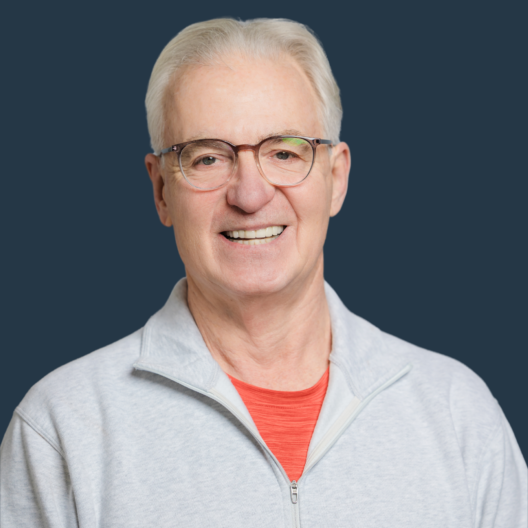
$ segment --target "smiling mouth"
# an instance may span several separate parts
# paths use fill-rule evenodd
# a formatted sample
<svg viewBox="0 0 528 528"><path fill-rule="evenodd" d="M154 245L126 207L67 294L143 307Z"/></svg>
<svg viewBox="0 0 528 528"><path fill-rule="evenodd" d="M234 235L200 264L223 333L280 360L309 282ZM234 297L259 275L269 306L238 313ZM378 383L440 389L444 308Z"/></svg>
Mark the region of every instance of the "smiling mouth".
<svg viewBox="0 0 528 528"><path fill-rule="evenodd" d="M222 233L228 240L241 244L250 245L266 244L277 238L284 230L286 226L271 226L257 230L242 230L226 231Z"/></svg>

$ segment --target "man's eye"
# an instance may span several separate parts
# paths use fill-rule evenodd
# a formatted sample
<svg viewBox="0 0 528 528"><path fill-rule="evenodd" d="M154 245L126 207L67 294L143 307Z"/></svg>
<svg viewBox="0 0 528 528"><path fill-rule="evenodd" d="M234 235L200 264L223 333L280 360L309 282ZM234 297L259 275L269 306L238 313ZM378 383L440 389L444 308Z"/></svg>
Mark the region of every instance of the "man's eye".
<svg viewBox="0 0 528 528"><path fill-rule="evenodd" d="M204 165L208 166L212 165L216 162L216 158L215 158L211 156L207 156L209 157L205 157L199 160L199 163L201 163Z"/></svg>
<svg viewBox="0 0 528 528"><path fill-rule="evenodd" d="M283 152L277 152L276 157L280 160L286 160L290 158L291 156L292 155L288 152L281 151Z"/></svg>

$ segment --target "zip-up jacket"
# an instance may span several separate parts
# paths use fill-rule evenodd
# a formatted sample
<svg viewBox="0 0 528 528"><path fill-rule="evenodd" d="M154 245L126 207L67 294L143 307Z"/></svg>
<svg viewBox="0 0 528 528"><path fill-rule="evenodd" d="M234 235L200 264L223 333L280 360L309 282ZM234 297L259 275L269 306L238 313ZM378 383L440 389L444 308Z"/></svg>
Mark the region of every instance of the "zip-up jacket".
<svg viewBox="0 0 528 528"><path fill-rule="evenodd" d="M515 438L499 405L481 379L458 361L420 348L385 333L348 311L333 290L325 285L333 335L328 389L308 451L305 469L298 482L292 483L261 437L237 391L208 350L188 308L186 280L179 281L165 306L134 334L59 368L34 385L16 409L0 448L0 525L4 528L143 528L147 527L370 528L527 528L527 468Z"/></svg>

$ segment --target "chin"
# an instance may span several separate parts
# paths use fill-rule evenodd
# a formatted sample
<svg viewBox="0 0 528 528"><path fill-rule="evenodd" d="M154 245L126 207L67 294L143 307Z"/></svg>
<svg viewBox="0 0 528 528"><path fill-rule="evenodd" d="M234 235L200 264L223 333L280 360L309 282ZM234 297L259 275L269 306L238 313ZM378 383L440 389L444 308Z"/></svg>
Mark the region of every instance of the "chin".
<svg viewBox="0 0 528 528"><path fill-rule="evenodd" d="M223 275L221 281L224 287L229 290L238 295L256 296L276 293L284 289L289 283L291 278L289 274L285 272L283 268L274 273L269 270L264 272L260 272L254 268L249 269L247 268L242 270L234 270Z"/></svg>

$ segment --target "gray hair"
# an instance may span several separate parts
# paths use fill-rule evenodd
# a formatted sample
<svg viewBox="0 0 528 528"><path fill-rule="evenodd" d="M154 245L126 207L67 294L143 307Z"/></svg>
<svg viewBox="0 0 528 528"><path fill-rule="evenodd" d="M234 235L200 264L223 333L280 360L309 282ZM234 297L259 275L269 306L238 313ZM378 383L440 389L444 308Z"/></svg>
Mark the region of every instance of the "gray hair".
<svg viewBox="0 0 528 528"><path fill-rule="evenodd" d="M242 53L247 56L259 58L274 58L286 54L295 60L309 79L320 101L320 117L325 133L336 145L339 141L342 113L342 109L338 86L334 78L326 55L321 45L310 29L300 23L285 19L258 19L243 21L226 18L220 18L193 24L180 31L165 47L155 63L149 82L146 98L147 119L152 148L157 155L164 146L166 92L177 74L188 66L213 65L230 53Z"/></svg>

